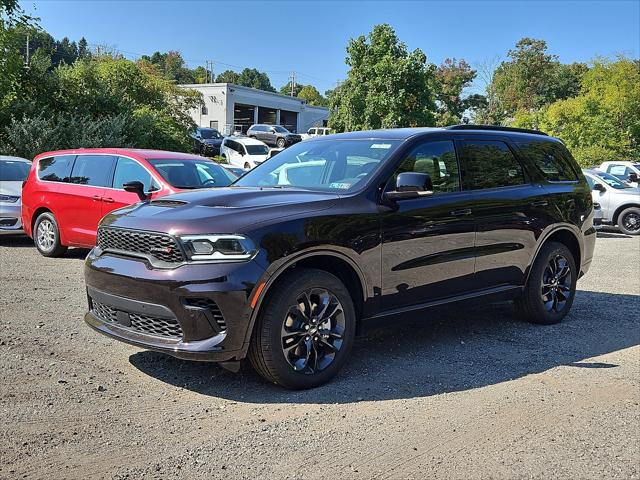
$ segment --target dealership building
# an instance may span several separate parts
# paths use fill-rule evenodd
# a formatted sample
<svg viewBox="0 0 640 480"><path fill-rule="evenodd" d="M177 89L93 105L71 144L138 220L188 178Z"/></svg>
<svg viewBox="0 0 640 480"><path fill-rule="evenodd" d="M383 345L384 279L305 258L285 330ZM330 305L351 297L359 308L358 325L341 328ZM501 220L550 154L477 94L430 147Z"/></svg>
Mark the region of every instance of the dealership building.
<svg viewBox="0 0 640 480"><path fill-rule="evenodd" d="M324 107L311 106L303 99L260 90L228 83L210 83L208 84L185 84L180 87L198 91L203 94L204 105L189 112L196 124L201 127L209 127L218 129L222 134L245 133L252 124L260 123L276 125L281 125L293 132L302 133L315 126L326 126L329 110Z"/></svg>

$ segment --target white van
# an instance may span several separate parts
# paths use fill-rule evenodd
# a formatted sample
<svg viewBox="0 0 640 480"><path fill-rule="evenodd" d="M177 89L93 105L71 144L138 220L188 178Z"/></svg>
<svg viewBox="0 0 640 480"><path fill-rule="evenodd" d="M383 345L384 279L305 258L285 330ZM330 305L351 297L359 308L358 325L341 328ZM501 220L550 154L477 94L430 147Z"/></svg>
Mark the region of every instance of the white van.
<svg viewBox="0 0 640 480"><path fill-rule="evenodd" d="M247 137L231 136L224 139L220 148L220 155L225 158L227 162L231 165L243 168L247 170L251 169L263 162L268 158L269 148L265 143L255 139Z"/></svg>

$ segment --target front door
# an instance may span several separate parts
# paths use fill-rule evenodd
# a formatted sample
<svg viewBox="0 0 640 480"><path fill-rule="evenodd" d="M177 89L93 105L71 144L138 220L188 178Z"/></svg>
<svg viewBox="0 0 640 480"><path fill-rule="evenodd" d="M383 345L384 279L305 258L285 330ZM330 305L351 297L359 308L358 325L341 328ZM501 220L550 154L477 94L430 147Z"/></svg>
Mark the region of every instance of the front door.
<svg viewBox="0 0 640 480"><path fill-rule="evenodd" d="M459 169L453 140L434 140L418 144L404 159L390 181L387 189L392 189L398 174L411 171L430 174L433 185L433 195L407 200L399 200L394 211L382 214L382 310L393 310L455 296L474 289L474 257L475 225L472 211L471 194L461 191Z"/></svg>
<svg viewBox="0 0 640 480"><path fill-rule="evenodd" d="M102 216L116 209L126 206L134 204L140 201L138 195L134 193L125 191L123 185L128 182L135 181L140 181L144 186L144 191L149 193L152 189L152 185L157 189L159 188L156 182L152 180L150 173L139 163L132 159L125 157L118 157L113 178L112 188L105 190L103 199Z"/></svg>

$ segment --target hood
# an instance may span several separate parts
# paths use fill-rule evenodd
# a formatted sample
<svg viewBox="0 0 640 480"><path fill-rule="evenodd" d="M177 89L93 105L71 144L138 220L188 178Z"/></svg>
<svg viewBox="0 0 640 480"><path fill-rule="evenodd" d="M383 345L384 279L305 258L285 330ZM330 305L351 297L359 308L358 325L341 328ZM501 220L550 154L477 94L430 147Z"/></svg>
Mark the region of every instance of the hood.
<svg viewBox="0 0 640 480"><path fill-rule="evenodd" d="M23 181L0 181L0 194L7 195L17 196L21 196L22 186Z"/></svg>
<svg viewBox="0 0 640 480"><path fill-rule="evenodd" d="M222 141L222 139L216 139L213 138L209 139L203 139L202 142L208 145L221 145Z"/></svg>
<svg viewBox="0 0 640 480"><path fill-rule="evenodd" d="M632 188L628 188L619 190L611 188L615 194L616 195L631 195L639 198L640 200L640 188L636 187Z"/></svg>
<svg viewBox="0 0 640 480"><path fill-rule="evenodd" d="M303 190L248 187L224 187L216 189L206 189L176 194L155 199L147 203L140 203L111 212L102 221L100 225L177 234L230 233L247 233L257 224L288 216L302 215L329 208L339 199L339 195L322 192L311 192Z"/></svg>

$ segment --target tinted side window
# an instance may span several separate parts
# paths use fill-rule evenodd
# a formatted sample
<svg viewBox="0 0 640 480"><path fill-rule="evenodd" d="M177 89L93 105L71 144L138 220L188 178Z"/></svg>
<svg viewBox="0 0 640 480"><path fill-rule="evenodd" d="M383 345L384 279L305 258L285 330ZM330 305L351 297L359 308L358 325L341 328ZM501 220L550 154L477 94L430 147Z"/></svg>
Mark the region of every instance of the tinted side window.
<svg viewBox="0 0 640 480"><path fill-rule="evenodd" d="M433 192L440 193L459 191L460 189L458 166L453 141L446 141L435 141L421 144L414 148L408 156L403 161L393 177L394 184L398 174L405 172L412 172L427 173L431 178L433 185Z"/></svg>
<svg viewBox="0 0 640 480"><path fill-rule="evenodd" d="M464 190L486 189L510 186L520 185L525 183L523 171L521 166L505 142L495 141L474 141L462 141L460 155L464 173L463 180Z"/></svg>
<svg viewBox="0 0 640 480"><path fill-rule="evenodd" d="M552 181L575 181L578 177L572 166L572 161L568 152L562 145L550 142L530 142L526 143L519 143L518 147L522 154L539 169L547 180Z"/></svg>
<svg viewBox="0 0 640 480"><path fill-rule="evenodd" d="M589 175L585 175L585 177L590 188L593 190L594 186L595 186L595 182Z"/></svg>
<svg viewBox="0 0 640 480"><path fill-rule="evenodd" d="M38 169L38 178L42 180L62 182L69 182L69 179L75 155L66 155L62 156L50 157L39 160Z"/></svg>
<svg viewBox="0 0 640 480"><path fill-rule="evenodd" d="M111 177L112 167L116 157L105 155L78 155L73 167L71 178L72 183L95 186L111 187Z"/></svg>
<svg viewBox="0 0 640 480"><path fill-rule="evenodd" d="M119 189L123 189L123 184L132 181L139 181L143 183L145 192L149 191L151 184L151 177L147 170L134 160L124 157L118 157L117 163L114 175L113 183L113 187Z"/></svg>

